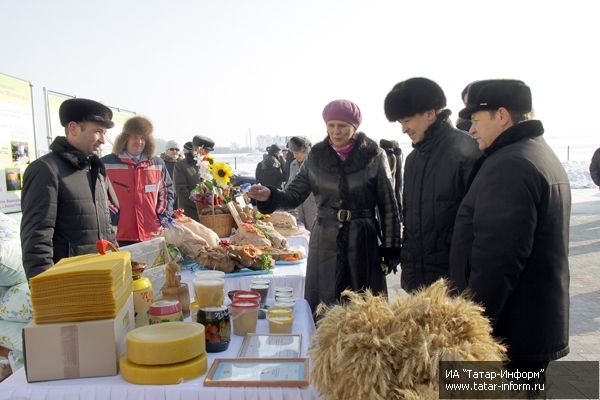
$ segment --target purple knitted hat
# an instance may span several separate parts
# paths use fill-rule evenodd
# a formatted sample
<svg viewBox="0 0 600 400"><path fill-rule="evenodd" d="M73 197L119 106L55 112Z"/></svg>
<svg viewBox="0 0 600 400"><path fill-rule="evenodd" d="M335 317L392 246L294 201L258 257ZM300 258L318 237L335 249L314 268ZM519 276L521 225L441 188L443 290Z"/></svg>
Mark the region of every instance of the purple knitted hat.
<svg viewBox="0 0 600 400"><path fill-rule="evenodd" d="M362 121L362 116L359 107L354 103L348 100L342 99L335 100L326 105L322 114L325 123L332 120L337 120L346 122L358 129Z"/></svg>

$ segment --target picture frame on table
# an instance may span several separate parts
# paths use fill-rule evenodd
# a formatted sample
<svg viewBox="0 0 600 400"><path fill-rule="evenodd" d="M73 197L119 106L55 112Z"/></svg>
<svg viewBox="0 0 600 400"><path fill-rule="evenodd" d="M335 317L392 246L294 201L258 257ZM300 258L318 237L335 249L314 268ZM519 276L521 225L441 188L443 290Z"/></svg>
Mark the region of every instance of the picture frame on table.
<svg viewBox="0 0 600 400"><path fill-rule="evenodd" d="M230 358L228 359L215 359L204 381L204 386L209 387L300 387L309 386L309 367L307 358L288 358L284 359L274 358L248 358L244 359L236 358Z"/></svg>
<svg viewBox="0 0 600 400"><path fill-rule="evenodd" d="M301 354L302 334L277 334L255 333L249 333L245 336L238 355L239 358L298 358Z"/></svg>

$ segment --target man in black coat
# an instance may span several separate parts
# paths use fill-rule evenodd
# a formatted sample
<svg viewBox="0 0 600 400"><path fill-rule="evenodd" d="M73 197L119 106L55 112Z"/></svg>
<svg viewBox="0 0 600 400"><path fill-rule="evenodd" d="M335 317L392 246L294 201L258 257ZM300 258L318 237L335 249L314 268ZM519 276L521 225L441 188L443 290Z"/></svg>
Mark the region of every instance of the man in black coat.
<svg viewBox="0 0 600 400"><path fill-rule="evenodd" d="M178 198L178 208L183 208L185 215L199 222L199 215L196 207L196 203L190 199L190 193L199 183L198 168L196 157L203 152L208 153L214 150L215 141L205 136L199 135L195 135L192 142L187 142L185 146L189 147L184 159L177 161L174 167L173 180L176 194Z"/></svg>
<svg viewBox="0 0 600 400"><path fill-rule="evenodd" d="M432 80L425 78L412 78L395 85L386 98L384 104L386 116L390 122L396 121L401 124L403 133L407 134L412 141L414 150L407 156L404 171L402 209L403 230L402 234L401 267L401 287L408 292L417 290L420 286L427 286L439 279L448 276L450 247L456 213L466 191L468 177L475 162L481 155L476 142L466 132L455 129L450 120L451 111L446 108L446 97L440 86Z"/></svg>
<svg viewBox="0 0 600 400"><path fill-rule="evenodd" d="M560 161L542 137L544 130L541 121L528 120L532 107L530 88L520 81L510 80L488 80L474 83L469 87L468 104L460 113L461 118L472 120L470 132L475 138L484 154L478 161L470 178L470 187L458 211L451 249L450 276L457 288L472 294L473 300L483 305L493 327L493 334L507 345L510 362L507 366L508 370L531 371L545 370L549 361L563 357L569 353L568 341L569 327L569 269L568 260L571 195L568 177Z"/></svg>
<svg viewBox="0 0 600 400"><path fill-rule="evenodd" d="M86 99L68 99L61 104L59 111L60 122L65 129L66 137L58 136L50 146L51 152L36 160L28 166L24 173L21 206L22 210L21 237L24 268L28 279L40 274L51 267L62 258L80 255L97 253L96 240L105 239L116 245L115 233L110 223L107 195L106 172L104 165L95 153L104 142L106 131L114 126L111 109L97 102Z"/></svg>

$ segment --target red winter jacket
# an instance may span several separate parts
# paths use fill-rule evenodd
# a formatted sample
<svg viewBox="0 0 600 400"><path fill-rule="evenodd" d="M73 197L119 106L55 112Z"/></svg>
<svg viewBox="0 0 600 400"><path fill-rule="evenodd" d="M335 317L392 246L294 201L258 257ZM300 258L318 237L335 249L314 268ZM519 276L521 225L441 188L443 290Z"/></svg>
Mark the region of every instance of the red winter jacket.
<svg viewBox="0 0 600 400"><path fill-rule="evenodd" d="M174 193L173 186L164 161L155 156L149 159L142 154L141 161L137 164L124 154L119 155L110 154L102 158L106 168L107 174L114 190L113 197L109 191L109 198L111 214L118 214L118 220L117 241L145 241L153 238L152 233L158 231L160 227L160 219L172 213Z"/></svg>

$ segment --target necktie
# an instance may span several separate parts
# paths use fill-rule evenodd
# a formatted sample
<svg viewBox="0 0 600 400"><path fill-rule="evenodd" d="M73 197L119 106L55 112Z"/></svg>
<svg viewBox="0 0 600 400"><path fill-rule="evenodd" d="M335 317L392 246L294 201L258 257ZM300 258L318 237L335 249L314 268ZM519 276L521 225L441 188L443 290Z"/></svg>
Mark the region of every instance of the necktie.
<svg viewBox="0 0 600 400"><path fill-rule="evenodd" d="M137 157L135 157L132 159L135 163L136 165L139 161L139 158Z"/></svg>

